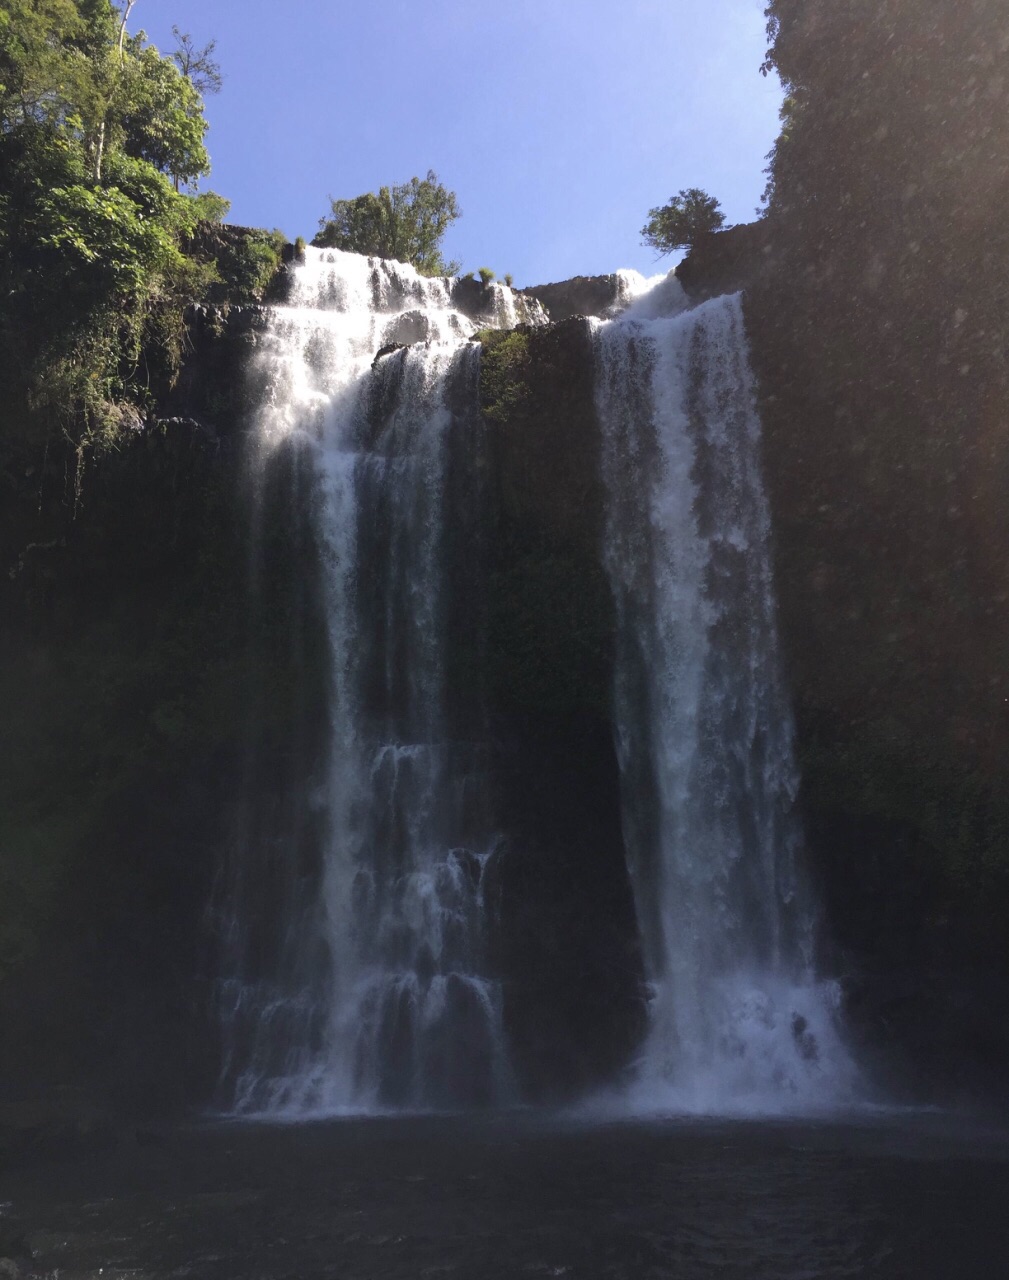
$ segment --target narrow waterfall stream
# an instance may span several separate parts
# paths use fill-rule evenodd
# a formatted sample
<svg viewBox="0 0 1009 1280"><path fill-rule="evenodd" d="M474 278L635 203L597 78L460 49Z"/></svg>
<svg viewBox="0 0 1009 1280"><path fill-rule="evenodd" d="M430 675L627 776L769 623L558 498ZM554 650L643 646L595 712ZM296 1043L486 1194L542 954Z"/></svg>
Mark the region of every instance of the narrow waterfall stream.
<svg viewBox="0 0 1009 1280"><path fill-rule="evenodd" d="M795 807L798 783L790 710L777 647L768 514L759 467L759 427L739 296L721 297L692 309L672 275L635 299L621 317L596 326L597 406L603 429L603 469L609 499L604 556L617 606L616 735L623 783L625 836L650 984L649 1030L632 1092L636 1103L704 1111L828 1104L847 1094L855 1075L835 1027L836 992L813 978L814 911L797 860L801 838Z"/></svg>
<svg viewBox="0 0 1009 1280"><path fill-rule="evenodd" d="M329 651L328 748L325 773L308 799L322 825L320 868L287 867L286 876L308 887L277 907L279 936L265 973L247 917L256 911L236 885L230 906L230 967L224 989L225 1087L237 1112L308 1114L379 1108L481 1105L504 1101L511 1091L502 1029L501 991L486 969L484 877L499 840L487 775L487 749L472 714L464 725L450 715L445 663L453 631L467 626L457 561L479 555L479 538L465 540L480 498L479 345L467 341L476 328L542 320L535 307L498 285L482 290L483 311L473 319L453 307L453 281L420 277L411 267L335 251L311 250L295 272L288 305L273 309L257 361L261 470L285 449L299 452L319 557Z"/></svg>

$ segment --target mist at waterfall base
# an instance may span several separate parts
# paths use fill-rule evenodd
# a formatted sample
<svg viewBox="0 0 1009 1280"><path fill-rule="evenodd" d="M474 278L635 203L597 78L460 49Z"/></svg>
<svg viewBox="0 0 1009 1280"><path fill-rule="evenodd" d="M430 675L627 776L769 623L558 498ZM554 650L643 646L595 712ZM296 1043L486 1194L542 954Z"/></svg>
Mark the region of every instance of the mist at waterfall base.
<svg viewBox="0 0 1009 1280"><path fill-rule="evenodd" d="M480 349L475 330L544 322L537 304L497 284L484 291L481 315L466 315L453 304L458 282L420 278L410 266L309 249L286 305L273 309L254 372L260 405L255 485L264 488L283 457L292 501L302 505L316 542L329 657L325 765L305 780L301 801L315 817L317 868L307 873L294 852L267 930L251 897L255 876L238 848L224 893L222 1106L239 1114L286 1119L388 1111L504 1106L519 1102L510 1065L501 984L489 961L487 891L504 838L493 779L494 744L477 688L462 711L451 687L458 633L480 629L479 609L465 587L481 575L480 513L487 468L478 390ZM852 1102L858 1078L837 1032L837 993L812 975L814 912L800 874L791 725L776 646L768 516L758 468L759 431L738 298L723 298L690 310L676 278L620 273L618 315L593 327L607 509L602 557L617 607L615 726L623 789L624 834L649 983L647 1038L617 1093L587 1103L587 1111L737 1113L813 1111Z"/></svg>

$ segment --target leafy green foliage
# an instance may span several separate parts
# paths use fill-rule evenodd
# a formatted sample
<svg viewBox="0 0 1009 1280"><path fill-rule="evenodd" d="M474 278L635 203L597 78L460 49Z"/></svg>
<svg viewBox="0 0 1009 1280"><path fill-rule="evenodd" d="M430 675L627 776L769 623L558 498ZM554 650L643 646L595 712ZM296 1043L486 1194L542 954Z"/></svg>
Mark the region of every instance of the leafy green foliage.
<svg viewBox="0 0 1009 1280"><path fill-rule="evenodd" d="M650 209L648 221L641 231L644 244L654 249L661 255L692 245L700 235L718 230L725 225L725 217L719 207L719 202L698 187L682 190L665 205Z"/></svg>
<svg viewBox="0 0 1009 1280"><path fill-rule="evenodd" d="M495 278L495 272L491 269L487 267L479 267L478 271L482 284L486 286L493 282Z"/></svg>
<svg viewBox="0 0 1009 1280"><path fill-rule="evenodd" d="M145 160L158 170L182 182L189 182L209 172L209 160L203 141L206 128L200 96L194 86L169 59L162 57L154 47L142 47L139 37L131 43L133 56L127 61L122 79L123 103L117 123L121 131L122 147L127 154Z"/></svg>
<svg viewBox="0 0 1009 1280"><path fill-rule="evenodd" d="M89 291L114 293L124 297L134 297L144 286L149 270L170 266L178 253L170 231L154 220L145 219L142 208L119 188L92 188L80 183L42 193L36 207L38 234L37 245L41 255L53 254L51 270L66 269L66 284Z"/></svg>
<svg viewBox="0 0 1009 1280"><path fill-rule="evenodd" d="M231 206L231 202L227 199L214 192L203 192L192 195L190 200L191 206L199 222L218 224L224 221Z"/></svg>
<svg viewBox="0 0 1009 1280"><path fill-rule="evenodd" d="M218 274L215 261L183 252L201 221L220 221L228 207L220 197L179 191L208 173L203 104L195 80L138 35L127 35L124 14L107 0L6 0L0 8L0 381L8 408L8 427L44 437L58 429L79 440L105 432L124 418L123 404L143 407L151 391L137 369L146 342L177 358L182 339L182 312L187 300L203 297Z"/></svg>
<svg viewBox="0 0 1009 1280"><path fill-rule="evenodd" d="M455 194L440 183L435 172L430 169L423 180L415 176L408 182L349 199L332 200L332 218L321 220L319 232L312 242L314 246L331 248L412 263L421 274L432 276L455 274L460 264L444 261L440 245L448 228L461 214Z"/></svg>
<svg viewBox="0 0 1009 1280"><path fill-rule="evenodd" d="M208 296L210 301L244 305L262 302L281 264L286 237L278 228L270 232L259 229L234 227L222 228L204 223L200 225L186 245L188 251L207 264L213 264L217 279L210 285Z"/></svg>
<svg viewBox="0 0 1009 1280"><path fill-rule="evenodd" d="M517 330L490 330L482 330L477 336L483 345L480 376L482 411L487 420L496 423L505 423L525 410L529 393L528 370L530 355L530 339L527 333Z"/></svg>

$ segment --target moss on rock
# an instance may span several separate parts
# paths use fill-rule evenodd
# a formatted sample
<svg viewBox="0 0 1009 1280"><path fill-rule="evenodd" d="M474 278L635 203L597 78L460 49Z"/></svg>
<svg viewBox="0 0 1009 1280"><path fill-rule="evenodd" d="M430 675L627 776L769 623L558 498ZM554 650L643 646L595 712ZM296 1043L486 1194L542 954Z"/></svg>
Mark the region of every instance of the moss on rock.
<svg viewBox="0 0 1009 1280"><path fill-rule="evenodd" d="M492 487L488 681L494 708L508 713L586 714L607 719L610 701L613 607L600 556L602 503L598 424L594 405L590 339L585 322L574 320L561 325L482 334L481 402L490 437Z"/></svg>

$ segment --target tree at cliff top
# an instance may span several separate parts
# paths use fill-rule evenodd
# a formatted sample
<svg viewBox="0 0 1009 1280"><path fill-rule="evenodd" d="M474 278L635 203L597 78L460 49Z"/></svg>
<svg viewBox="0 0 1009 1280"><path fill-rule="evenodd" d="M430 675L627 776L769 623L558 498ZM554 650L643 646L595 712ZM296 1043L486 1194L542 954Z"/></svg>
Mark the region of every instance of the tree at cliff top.
<svg viewBox="0 0 1009 1280"><path fill-rule="evenodd" d="M321 220L319 232L312 242L314 246L332 248L411 263L425 276L453 275L459 268L458 262L444 262L441 246L446 230L461 214L455 194L438 181L437 173L430 169L423 181L415 176L408 182L349 199L332 200L332 218Z"/></svg>
<svg viewBox="0 0 1009 1280"><path fill-rule="evenodd" d="M701 235L716 231L725 225L725 217L719 206L719 201L697 187L682 190L665 205L650 209L648 221L641 231L643 244L654 249L663 256L677 249L692 246Z"/></svg>
<svg viewBox="0 0 1009 1280"><path fill-rule="evenodd" d="M222 216L227 206L219 197L177 193L175 185L194 185L209 171L202 98L172 59L125 30L126 13L105 0L5 0L0 9L0 381L8 410L6 430L45 436L58 429L77 439L115 428L127 402L142 408L153 377L172 374L182 336L182 304L203 292L215 273L213 265L188 256L183 249L203 216ZM147 353L143 371L137 369L141 351Z"/></svg>
<svg viewBox="0 0 1009 1280"><path fill-rule="evenodd" d="M177 25L173 25L172 31L176 42L176 47L171 56L181 72L192 84L198 93L205 95L220 93L223 83L219 64L213 56L216 49L216 40L211 40L204 46L198 47L190 34L181 32Z"/></svg>

